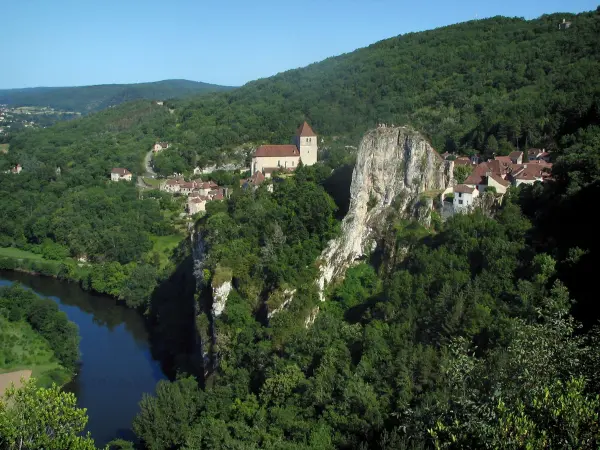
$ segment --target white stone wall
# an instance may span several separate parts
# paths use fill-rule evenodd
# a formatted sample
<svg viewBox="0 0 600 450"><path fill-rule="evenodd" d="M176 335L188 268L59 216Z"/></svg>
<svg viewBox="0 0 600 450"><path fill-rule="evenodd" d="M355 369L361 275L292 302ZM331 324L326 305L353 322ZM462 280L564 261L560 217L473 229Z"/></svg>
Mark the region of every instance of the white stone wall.
<svg viewBox="0 0 600 450"><path fill-rule="evenodd" d="M472 194L468 193L454 192L454 198L453 203L455 209L459 209L470 208L473 204L474 198L478 196L479 192L478 190L474 190Z"/></svg>
<svg viewBox="0 0 600 450"><path fill-rule="evenodd" d="M270 168L277 167L288 168L297 167L299 162L300 158L299 156L288 156L284 157L252 157L252 174L258 171L262 172L264 168Z"/></svg>
<svg viewBox="0 0 600 450"><path fill-rule="evenodd" d="M318 158L318 147L317 136L311 137L299 137L300 156L303 164L306 165L313 165L317 162Z"/></svg>
<svg viewBox="0 0 600 450"><path fill-rule="evenodd" d="M497 193L502 194L506 193L507 187L497 182L491 177L487 177L488 185L488 187L493 187L495 188Z"/></svg>

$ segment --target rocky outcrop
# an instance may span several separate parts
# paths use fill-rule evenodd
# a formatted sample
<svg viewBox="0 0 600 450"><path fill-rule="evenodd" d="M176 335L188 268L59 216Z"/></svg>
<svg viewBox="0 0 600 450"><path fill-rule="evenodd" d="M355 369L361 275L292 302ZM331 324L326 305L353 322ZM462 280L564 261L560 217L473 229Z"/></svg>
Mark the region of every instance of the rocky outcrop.
<svg viewBox="0 0 600 450"><path fill-rule="evenodd" d="M277 289L269 295L267 302L267 318L270 319L275 315L280 312L286 309L288 305L292 303L294 296L296 292L296 289Z"/></svg>
<svg viewBox="0 0 600 450"><path fill-rule="evenodd" d="M366 133L360 144L350 190L350 209L342 223L342 232L340 237L330 242L320 258L320 275L318 283L321 300L324 300L324 289L334 279L343 277L345 271L353 262L374 250L377 243L377 233L382 227L390 210L394 211L397 217L417 218L427 222L431 206L431 198L439 195L453 183L453 162L444 161L423 136L409 127L379 127Z"/></svg>
<svg viewBox="0 0 600 450"><path fill-rule="evenodd" d="M218 318L222 313L225 309L228 297L232 289L232 284L231 280L222 283L218 285L213 285L212 289L213 291L213 297L212 312L214 318Z"/></svg>

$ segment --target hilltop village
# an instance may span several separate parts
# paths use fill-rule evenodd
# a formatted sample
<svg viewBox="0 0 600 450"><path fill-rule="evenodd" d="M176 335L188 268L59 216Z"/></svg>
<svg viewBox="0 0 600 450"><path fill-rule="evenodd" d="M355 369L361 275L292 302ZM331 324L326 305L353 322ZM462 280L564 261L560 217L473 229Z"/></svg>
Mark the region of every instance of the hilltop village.
<svg viewBox="0 0 600 450"><path fill-rule="evenodd" d="M549 179L552 166L550 160L551 154L544 149L532 148L525 151L514 151L506 156L496 156L486 160L480 155L466 156L458 156L446 153L440 155L442 159L453 160L455 169L461 168L465 178L457 181L445 198L452 204L452 213L467 212L477 204L477 199L485 192L494 193L498 202L502 202L502 197L510 186L518 186L522 184L533 184L538 181L544 182ZM292 174L300 164L313 165L318 162L318 137L306 120L298 128L291 144L266 144L258 146L251 155L250 167L238 171L250 175L238 181L242 189L255 189L264 183L268 183L267 190L272 191L274 175L279 174L283 176ZM206 203L214 201L218 201L228 198L232 187L220 186L212 180L203 180L200 176L201 171L198 166L193 172L192 178L187 180L180 173L158 181L158 189L168 193L187 197L185 212L190 216L206 211ZM132 181L132 172L125 168L114 168L111 172L111 181ZM172 143L159 141L151 148L151 154L155 155L170 148Z"/></svg>
<svg viewBox="0 0 600 450"><path fill-rule="evenodd" d="M478 154L472 157L462 156L454 159L455 171L457 167L465 167L468 175L463 182L455 185L453 189L453 206L455 212L465 212L471 209L475 204L475 200L484 192L494 192L500 201L510 186L518 186L522 184L533 184L538 181L543 182L549 179L552 166L550 159L550 153L543 149L531 148L527 152L517 151L512 152L507 156L497 156L484 162ZM450 155L446 153L441 156L448 160Z"/></svg>
<svg viewBox="0 0 600 450"><path fill-rule="evenodd" d="M242 189L256 189L264 183L268 182L267 190L272 191L273 186L271 182L278 173L284 175L293 173L300 164L313 165L318 162L318 137L309 124L305 121L298 128L291 144L267 144L261 145L252 153L250 168L242 169L240 173L249 172L250 176L239 180L239 184ZM194 178L187 180L180 174L157 181L159 190L172 194L186 196L186 213L191 216L206 211L206 203L214 201L219 201L228 197L231 192L230 188L219 185L213 181L205 181L198 177L200 169L196 168L193 173ZM111 181L116 182L125 181L130 182L133 178L133 174L128 168L112 168L110 176ZM156 142L151 150L151 154L155 155L170 148L171 144L167 142Z"/></svg>

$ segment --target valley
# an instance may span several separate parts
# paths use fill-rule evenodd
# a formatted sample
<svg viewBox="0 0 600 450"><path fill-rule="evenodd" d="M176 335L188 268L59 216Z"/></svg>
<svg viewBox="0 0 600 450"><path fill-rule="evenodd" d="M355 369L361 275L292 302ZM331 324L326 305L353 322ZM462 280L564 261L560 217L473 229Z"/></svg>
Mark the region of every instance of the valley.
<svg viewBox="0 0 600 450"><path fill-rule="evenodd" d="M62 441L86 449L107 445L122 449L259 449L594 448L600 443L600 376L598 310L593 283L600 252L588 211L600 187L600 87L594 81L600 71L600 10L573 14L547 14L535 19L493 17L390 38L352 52L232 88L174 80L166 82L7 92L23 105L35 101L38 107L8 106L5 116L64 109L81 115L49 126L30 126L5 134L0 149L0 268L4 286L18 282L49 300L15 287L0 288L0 371L31 370L35 381L21 390L27 396L58 395L73 421L69 430L91 430L91 438L71 431ZM11 410L26 411L27 399L11 399L0 403L0 449L12 449L28 429ZM54 381L64 388L54 395L46 389Z"/></svg>

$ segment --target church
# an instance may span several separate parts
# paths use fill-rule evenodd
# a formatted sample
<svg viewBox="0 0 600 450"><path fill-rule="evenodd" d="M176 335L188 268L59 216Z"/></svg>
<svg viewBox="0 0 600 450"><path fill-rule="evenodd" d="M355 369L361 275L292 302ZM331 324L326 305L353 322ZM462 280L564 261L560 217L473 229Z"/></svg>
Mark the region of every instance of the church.
<svg viewBox="0 0 600 450"><path fill-rule="evenodd" d="M317 136L306 121L298 128L293 144L287 145L263 145L258 148L252 158L251 169L252 174L259 172L263 173L267 177L277 170L295 170L301 160L304 165L314 165L318 159L318 149Z"/></svg>

